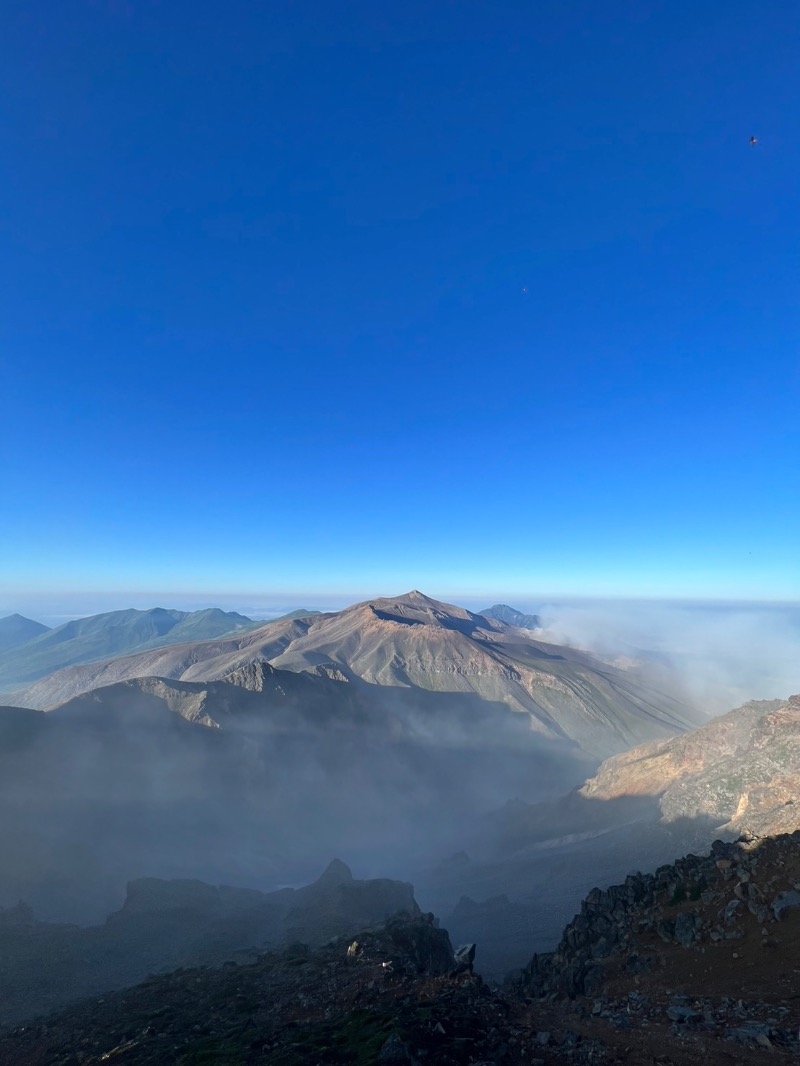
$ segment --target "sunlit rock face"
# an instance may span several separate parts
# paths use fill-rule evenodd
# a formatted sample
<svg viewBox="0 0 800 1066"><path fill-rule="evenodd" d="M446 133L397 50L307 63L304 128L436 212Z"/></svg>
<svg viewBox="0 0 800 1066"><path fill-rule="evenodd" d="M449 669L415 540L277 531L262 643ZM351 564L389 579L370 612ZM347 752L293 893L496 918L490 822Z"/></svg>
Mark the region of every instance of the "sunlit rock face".
<svg viewBox="0 0 800 1066"><path fill-rule="evenodd" d="M715 820L722 828L749 832L761 836L792 832L800 827L800 695L785 701L753 701L689 733L664 741L648 744L607 760L580 792L588 799L611 800L629 796L658 796L663 819L671 821L681 818L705 818Z"/></svg>

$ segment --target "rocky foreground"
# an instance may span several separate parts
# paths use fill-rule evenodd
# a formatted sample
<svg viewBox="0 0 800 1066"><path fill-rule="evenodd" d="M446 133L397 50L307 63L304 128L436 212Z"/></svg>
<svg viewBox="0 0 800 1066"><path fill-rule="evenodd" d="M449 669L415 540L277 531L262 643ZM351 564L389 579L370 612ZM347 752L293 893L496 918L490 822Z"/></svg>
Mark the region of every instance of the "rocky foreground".
<svg viewBox="0 0 800 1066"><path fill-rule="evenodd" d="M250 889L208 885L200 881L143 879L129 883L125 903L101 925L86 928L37 921L31 909L23 904L0 911L0 1023L13 1024L63 1007L84 998L133 985L155 973L164 973L180 967L216 966L228 961L251 962L267 950L277 951L297 941L316 948L363 925L378 925L400 911L413 917L421 915L410 884L386 879L355 880L346 864L334 859L316 882L298 889L287 888L266 894Z"/></svg>
<svg viewBox="0 0 800 1066"><path fill-rule="evenodd" d="M334 941L315 951L299 944L250 964L179 970L14 1029L0 1030L0 1063L18 1066L85 1066L89 1064L275 1064L281 1066L324 1064L489 1064L626 1063L653 1066L695 1066L700 1058L711 1064L796 1062L800 1049L800 835L717 844L709 857L689 856L650 875L633 875L622 885L590 893L553 954L536 956L520 977L499 990L470 973L469 956L454 949L431 915L400 916L371 931Z"/></svg>

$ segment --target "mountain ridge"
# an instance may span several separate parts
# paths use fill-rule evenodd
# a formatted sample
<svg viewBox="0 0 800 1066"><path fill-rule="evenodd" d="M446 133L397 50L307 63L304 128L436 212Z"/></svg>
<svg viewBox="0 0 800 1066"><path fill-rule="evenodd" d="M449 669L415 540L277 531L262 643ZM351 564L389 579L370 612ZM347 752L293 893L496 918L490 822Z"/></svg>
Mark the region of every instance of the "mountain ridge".
<svg viewBox="0 0 800 1066"><path fill-rule="evenodd" d="M145 610L129 609L73 619L53 629L45 628L30 640L0 652L0 689L8 691L30 684L60 669L138 651L142 652L175 643L208 639L238 631L249 631L263 624L236 613L213 608L190 612L156 607Z"/></svg>
<svg viewBox="0 0 800 1066"><path fill-rule="evenodd" d="M17 613L0 618L0 654L22 646L39 636L50 631L50 627Z"/></svg>
<svg viewBox="0 0 800 1066"><path fill-rule="evenodd" d="M506 604L495 604L478 612L485 617L489 617L517 627L533 630L541 629L541 619L539 615L523 613Z"/></svg>
<svg viewBox="0 0 800 1066"><path fill-rule="evenodd" d="M188 681L217 681L260 658L280 669L301 672L331 664L370 683L386 687L412 687L431 691L472 693L491 702L502 702L529 717L531 728L552 739L573 741L591 754L603 757L650 738L668 736L697 724L698 713L676 697L654 689L645 676L600 662L586 652L537 640L523 629L433 599L416 590L405 595L363 601L343 610L263 625L242 635L179 645L68 669L49 676L14 698L16 703L45 709L92 688L137 676L155 675Z"/></svg>

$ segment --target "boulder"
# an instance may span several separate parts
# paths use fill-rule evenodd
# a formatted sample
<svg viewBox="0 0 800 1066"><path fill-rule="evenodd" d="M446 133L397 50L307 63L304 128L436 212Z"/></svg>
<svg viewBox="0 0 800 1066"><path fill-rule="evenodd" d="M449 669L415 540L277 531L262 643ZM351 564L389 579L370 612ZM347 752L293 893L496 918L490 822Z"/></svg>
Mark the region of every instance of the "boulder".
<svg viewBox="0 0 800 1066"><path fill-rule="evenodd" d="M771 904L776 920L782 920L785 914L788 910L800 907L800 892L792 890L781 893Z"/></svg>
<svg viewBox="0 0 800 1066"><path fill-rule="evenodd" d="M461 972L472 972L476 949L476 943L463 945L458 947L454 953L454 958L457 970Z"/></svg>

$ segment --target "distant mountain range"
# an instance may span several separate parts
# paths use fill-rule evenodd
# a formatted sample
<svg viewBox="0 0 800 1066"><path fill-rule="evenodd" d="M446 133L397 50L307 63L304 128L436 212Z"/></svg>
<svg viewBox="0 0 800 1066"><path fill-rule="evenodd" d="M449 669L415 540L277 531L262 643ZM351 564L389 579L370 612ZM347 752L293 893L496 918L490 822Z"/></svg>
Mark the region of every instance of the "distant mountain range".
<svg viewBox="0 0 800 1066"><path fill-rule="evenodd" d="M0 619L0 653L22 646L49 631L49 627L18 614L13 614Z"/></svg>
<svg viewBox="0 0 800 1066"><path fill-rule="evenodd" d="M127 610L111 612L75 619L53 629L17 614L0 619L0 691L11 692L65 667L180 643L203 641L230 634L248 632L265 624L237 613L212 608L190 612L155 608L147 610ZM309 617L318 612L297 610L271 621Z"/></svg>
<svg viewBox="0 0 800 1066"><path fill-rule="evenodd" d="M479 612L483 617L492 618L512 626L533 630L541 628L541 620L539 616L534 614L525 614L505 604L496 604Z"/></svg>
<svg viewBox="0 0 800 1066"><path fill-rule="evenodd" d="M579 650L538 641L516 626L434 600L416 591L401 596L364 602L339 612L270 622L256 629L244 628L234 636L184 643L60 670L15 696L16 704L38 708L54 707L83 692L130 678L152 676L187 681L217 681L261 659L280 669L301 672L329 665L374 685L469 694L523 713L534 731L549 739L573 744L591 756L602 758L640 742L681 732L699 723L699 716L678 698L652 685L641 671L616 669Z"/></svg>

